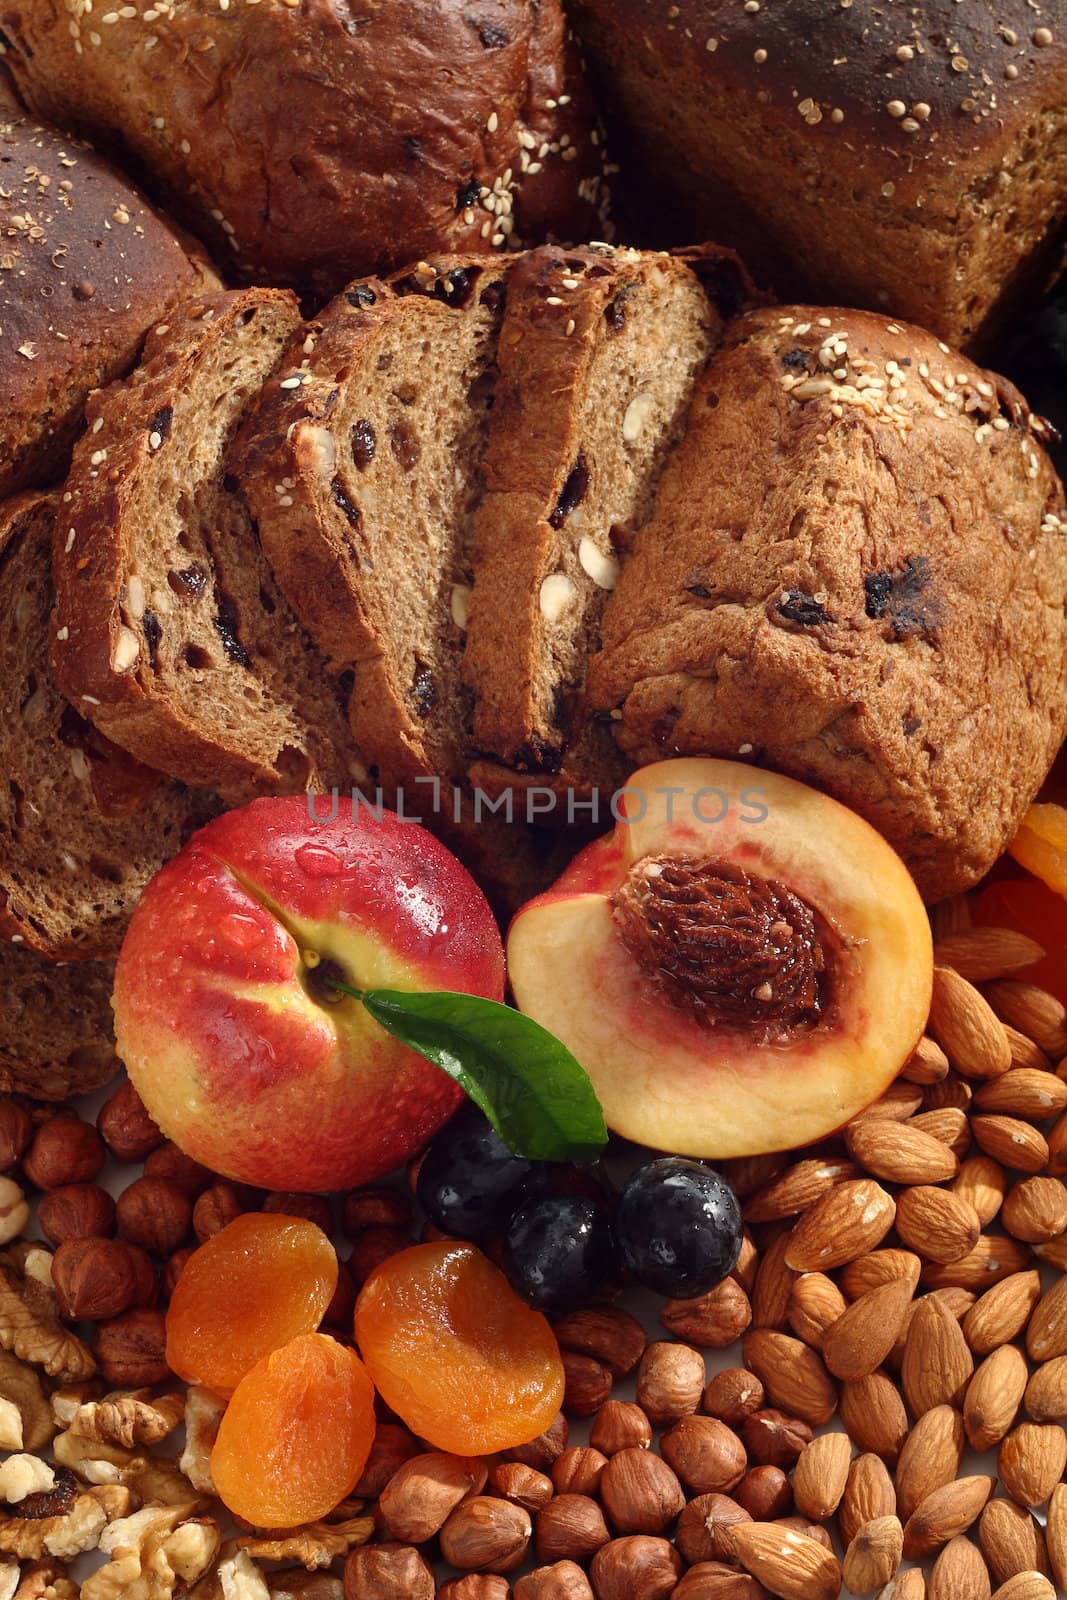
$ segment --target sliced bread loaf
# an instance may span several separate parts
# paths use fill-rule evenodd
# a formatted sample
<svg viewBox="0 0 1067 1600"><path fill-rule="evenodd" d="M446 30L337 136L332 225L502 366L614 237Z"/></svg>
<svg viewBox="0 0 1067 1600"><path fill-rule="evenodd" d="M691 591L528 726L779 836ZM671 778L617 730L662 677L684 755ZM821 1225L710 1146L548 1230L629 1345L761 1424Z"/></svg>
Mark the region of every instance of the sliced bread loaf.
<svg viewBox="0 0 1067 1600"><path fill-rule="evenodd" d="M48 639L52 600L50 552L57 498L30 494L6 503L0 511L0 727L3 731L3 758L0 770L0 935L55 958L102 957L117 953L129 914L147 880L216 809L206 794L194 794L148 768L111 743L59 696L48 664Z"/></svg>
<svg viewBox="0 0 1067 1600"><path fill-rule="evenodd" d="M603 247L564 252L548 246L523 257L512 274L499 348L499 378L485 457L486 488L475 520L473 596L463 664L463 676L474 697L471 780L493 794L510 786L545 785L561 795L614 788L624 771L607 730L591 720L581 705L586 664L598 641L600 618L626 542L650 515L663 464L680 437L692 388L721 332L722 321L693 270L676 257Z"/></svg>
<svg viewBox="0 0 1067 1600"><path fill-rule="evenodd" d="M239 801L253 794L351 783L357 756L343 718L338 686L292 616L261 553L252 517L223 463L241 417L301 321L295 300L287 291L249 290L190 301L148 337L143 362L130 378L99 393L88 406L88 429L76 452L53 542L57 609L52 651L60 687L80 712L123 748L162 771Z"/></svg>
<svg viewBox="0 0 1067 1600"><path fill-rule="evenodd" d="M22 1093L40 1100L56 1102L97 1089L110 1080L119 1069L112 1032L111 999L113 968L109 962L79 961L68 966L51 962L13 943L0 943L0 1093Z"/></svg>

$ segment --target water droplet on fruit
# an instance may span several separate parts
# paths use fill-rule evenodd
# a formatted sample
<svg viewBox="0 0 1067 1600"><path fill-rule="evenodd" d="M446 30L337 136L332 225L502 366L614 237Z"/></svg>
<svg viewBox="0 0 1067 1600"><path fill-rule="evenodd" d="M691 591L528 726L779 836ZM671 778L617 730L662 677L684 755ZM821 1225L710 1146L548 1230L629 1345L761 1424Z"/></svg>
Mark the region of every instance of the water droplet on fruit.
<svg viewBox="0 0 1067 1600"><path fill-rule="evenodd" d="M261 936L259 928L253 919L237 913L228 913L220 919L218 926L219 933L229 945L243 951L252 949L259 943Z"/></svg>
<svg viewBox="0 0 1067 1600"><path fill-rule="evenodd" d="M300 870L310 877L316 879L324 879L338 876L344 871L344 864L334 851L324 845L307 843L297 848L295 852L295 861Z"/></svg>

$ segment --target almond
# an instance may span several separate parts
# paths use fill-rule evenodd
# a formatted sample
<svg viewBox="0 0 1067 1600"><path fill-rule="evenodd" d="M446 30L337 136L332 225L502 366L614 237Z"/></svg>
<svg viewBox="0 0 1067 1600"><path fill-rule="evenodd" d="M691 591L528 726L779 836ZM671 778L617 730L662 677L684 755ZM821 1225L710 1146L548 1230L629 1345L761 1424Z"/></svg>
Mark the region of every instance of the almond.
<svg viewBox="0 0 1067 1600"><path fill-rule="evenodd" d="M916 1047L912 1055L901 1070L900 1076L910 1082L925 1086L932 1083L941 1081L947 1074L949 1067L948 1059L941 1047L931 1038L924 1036Z"/></svg>
<svg viewBox="0 0 1067 1600"><path fill-rule="evenodd" d="M1067 1108L1067 1083L1051 1071L1028 1068L1013 1068L998 1078L982 1084L975 1092L973 1103L982 1113L1003 1114L1033 1121L1041 1121L1057 1116Z"/></svg>
<svg viewBox="0 0 1067 1600"><path fill-rule="evenodd" d="M970 1147L971 1140L966 1110L962 1107L947 1105L934 1109L927 1109L912 1119L911 1127L933 1138L947 1147L960 1160Z"/></svg>
<svg viewBox="0 0 1067 1600"><path fill-rule="evenodd" d="M1049 1161L1049 1145L1043 1134L1029 1123L1018 1118L996 1115L978 1115L971 1118L971 1132L979 1147L1007 1168L1033 1173L1043 1172Z"/></svg>
<svg viewBox="0 0 1067 1600"><path fill-rule="evenodd" d="M884 1588L877 1600L925 1600L926 1590L924 1575L918 1567L897 1573Z"/></svg>
<svg viewBox="0 0 1067 1600"><path fill-rule="evenodd" d="M973 1372L973 1359L957 1320L941 1301L931 1296L920 1301L912 1317L907 1337L901 1373L903 1391L912 1414L916 1417L940 1404L959 1405Z"/></svg>
<svg viewBox="0 0 1067 1600"><path fill-rule="evenodd" d="M1067 1460L1067 1434L1059 1424L1042 1424L1023 1422L1005 1437L998 1450L998 1471L1004 1487L1013 1500L1022 1505L1033 1507L1044 1504L1063 1475Z"/></svg>
<svg viewBox="0 0 1067 1600"><path fill-rule="evenodd" d="M1048 1056L1029 1037L1002 1020L1002 1024L1011 1049L1013 1067L1023 1067L1046 1071L1051 1070L1051 1063Z"/></svg>
<svg viewBox="0 0 1067 1600"><path fill-rule="evenodd" d="M952 1263L928 1263L922 1269L922 1281L931 1288L950 1287L962 1287L980 1292L1013 1273L1025 1270L1031 1263L1031 1251L1024 1245L1008 1237L997 1237L981 1235L974 1247L967 1255Z"/></svg>
<svg viewBox="0 0 1067 1600"><path fill-rule="evenodd" d="M958 1174L952 1185L953 1192L972 1206L977 1214L983 1228L988 1226L998 1214L1003 1201L1006 1185L1003 1168L990 1156L979 1154L969 1158L962 1163Z"/></svg>
<svg viewBox="0 0 1067 1600"><path fill-rule="evenodd" d="M896 1515L888 1515L864 1524L856 1533L846 1549L842 1570L846 1588L854 1594L864 1594L888 1582L900 1565L903 1545L903 1529Z"/></svg>
<svg viewBox="0 0 1067 1600"><path fill-rule="evenodd" d="M1049 1133L1047 1140L1049 1148L1048 1174L1057 1177L1064 1177L1067 1173L1067 1111L1057 1119Z"/></svg>
<svg viewBox="0 0 1067 1600"><path fill-rule="evenodd" d="M938 965L950 967L962 977L975 984L1009 976L1039 961L1045 953L1041 946L1027 935L1014 929L994 927L973 927L947 935L936 943L934 954Z"/></svg>
<svg viewBox="0 0 1067 1600"><path fill-rule="evenodd" d="M958 1159L949 1147L911 1124L876 1120L854 1123L845 1131L846 1145L859 1166L876 1178L899 1184L932 1184L953 1178L958 1170Z"/></svg>
<svg viewBox="0 0 1067 1600"><path fill-rule="evenodd" d="M856 1381L880 1367L896 1342L912 1299L912 1285L903 1277L874 1289L852 1303L827 1331L822 1344L823 1360L831 1373L845 1381Z"/></svg>
<svg viewBox="0 0 1067 1600"><path fill-rule="evenodd" d="M980 1452L991 1448L1004 1437L1014 1422L1027 1385L1028 1368L1025 1358L1017 1347L1009 1344L1001 1347L988 1356L977 1369L966 1390L963 1405L964 1428L972 1448Z"/></svg>
<svg viewBox="0 0 1067 1600"><path fill-rule="evenodd" d="M958 1534L946 1544L938 1556L931 1571L927 1590L928 1600L990 1600L991 1586L989 1574L980 1552L968 1538Z"/></svg>
<svg viewBox="0 0 1067 1600"><path fill-rule="evenodd" d="M1067 1354L1047 1361L1037 1368L1027 1385L1024 1398L1025 1407L1031 1419L1037 1422L1064 1421L1067 1417Z"/></svg>
<svg viewBox="0 0 1067 1600"><path fill-rule="evenodd" d="M935 966L929 1025L929 1032L943 1047L954 1069L968 1077L991 1078L1009 1070L1011 1063L1010 1048L1002 1026L990 1004L976 988L951 967Z"/></svg>
<svg viewBox="0 0 1067 1600"><path fill-rule="evenodd" d="M895 1206L891 1196L870 1178L845 1181L833 1189L804 1214L789 1236L783 1259L793 1271L828 1271L873 1251L894 1223Z"/></svg>
<svg viewBox="0 0 1067 1600"><path fill-rule="evenodd" d="M1067 1354L1067 1277L1061 1277L1039 1300L1031 1316L1027 1331L1026 1344L1028 1353L1035 1362L1042 1362Z"/></svg>
<svg viewBox="0 0 1067 1600"><path fill-rule="evenodd" d="M878 1371L854 1383L847 1383L842 1386L839 1404L842 1425L858 1449L876 1454L891 1465L896 1462L909 1429L908 1415L898 1389L884 1371Z"/></svg>
<svg viewBox="0 0 1067 1600"><path fill-rule="evenodd" d="M793 1234L785 1232L764 1251L757 1270L751 1296L752 1312L752 1326L782 1329L787 1325L788 1311L793 1284L797 1275L785 1262Z"/></svg>
<svg viewBox="0 0 1067 1600"><path fill-rule="evenodd" d="M954 1071L950 1071L944 1079L924 1088L923 1103L925 1113L948 1108L967 1111L973 1096L973 1091L970 1083Z"/></svg>
<svg viewBox="0 0 1067 1600"><path fill-rule="evenodd" d="M851 1444L846 1434L839 1432L829 1432L818 1437L805 1447L797 1461L793 1478L794 1501L798 1512L814 1522L824 1522L837 1509L845 1490L851 1458Z"/></svg>
<svg viewBox="0 0 1067 1600"><path fill-rule="evenodd" d="M745 1569L781 1600L837 1600L842 1584L842 1569L835 1556L814 1539L791 1529L784 1530L775 1523L739 1523L730 1532L737 1558Z"/></svg>
<svg viewBox="0 0 1067 1600"><path fill-rule="evenodd" d="M901 1517L906 1521L929 1494L955 1479L962 1457L964 1442L963 1422L959 1412L949 1405L938 1405L925 1412L917 1421L902 1448L896 1470L897 1505Z"/></svg>
<svg viewBox="0 0 1067 1600"><path fill-rule="evenodd" d="M1019 1572L1035 1570L1048 1574L1049 1566L1043 1529L1029 1510L1008 1499L997 1498L989 1501L982 1513L979 1524L979 1541L994 1580L998 1585Z"/></svg>
<svg viewBox="0 0 1067 1600"><path fill-rule="evenodd" d="M962 1319L962 1328L969 1347L977 1356L983 1356L995 1349L1014 1340L1026 1324L1041 1294L1040 1276L1035 1270L1009 1275L986 1291Z"/></svg>
<svg viewBox="0 0 1067 1600"><path fill-rule="evenodd" d="M1033 1177L1016 1184L1006 1197L1001 1216L1004 1229L1014 1237L1029 1243L1044 1243L1058 1237L1067 1230L1067 1187L1057 1178Z"/></svg>
<svg viewBox="0 0 1067 1600"><path fill-rule="evenodd" d="M1034 1255L1044 1264L1061 1273L1067 1271L1067 1235L1062 1235L1057 1238L1049 1241L1036 1244L1032 1247Z"/></svg>
<svg viewBox="0 0 1067 1600"><path fill-rule="evenodd" d="M846 1309L846 1302L839 1288L830 1278L821 1273L807 1273L799 1275L793 1284L788 1311L789 1325L795 1335L814 1349L821 1351L826 1330L834 1324Z"/></svg>
<svg viewBox="0 0 1067 1600"><path fill-rule="evenodd" d="M1067 1590L1067 1484L1060 1484L1053 1490L1047 1510L1045 1529L1049 1562L1053 1578L1061 1591Z"/></svg>
<svg viewBox="0 0 1067 1600"><path fill-rule="evenodd" d="M1037 1571L1019 1573L995 1590L992 1600L1058 1600L1057 1592L1050 1581Z"/></svg>
<svg viewBox="0 0 1067 1600"><path fill-rule="evenodd" d="M754 1193L744 1204L742 1213L745 1221L752 1223L780 1220L807 1210L840 1182L855 1178L858 1174L852 1162L842 1159L807 1159L796 1163Z"/></svg>
<svg viewBox="0 0 1067 1600"><path fill-rule="evenodd" d="M966 1531L978 1517L993 1491L997 1479L988 1476L978 1475L959 1479L934 1491L919 1505L905 1524L903 1554L909 1561L918 1561L943 1547L950 1539Z"/></svg>
<svg viewBox="0 0 1067 1600"><path fill-rule="evenodd" d="M1046 991L1034 985L1014 980L995 980L985 988L986 999L998 1018L1031 1039L1050 1060L1060 1061L1067 1053L1067 1032L1064 1006Z"/></svg>
<svg viewBox="0 0 1067 1600"><path fill-rule="evenodd" d="M837 1408L837 1391L818 1354L797 1339L769 1328L752 1328L742 1339L742 1353L745 1366L759 1377L768 1395L775 1406L815 1427L827 1422Z"/></svg>
<svg viewBox="0 0 1067 1600"><path fill-rule="evenodd" d="M855 1300L874 1289L893 1281L904 1279L909 1282L913 1291L918 1286L922 1262L914 1252L897 1249L883 1249L868 1254L845 1266L840 1274L840 1285L848 1299Z"/></svg>
<svg viewBox="0 0 1067 1600"><path fill-rule="evenodd" d="M841 1536L847 1545L863 1524L883 1516L896 1515L897 1503L893 1481L880 1457L872 1453L865 1453L855 1458L850 1464L844 1493L838 1511L838 1520Z"/></svg>
<svg viewBox="0 0 1067 1600"><path fill-rule="evenodd" d="M941 900L929 908L929 917L934 940L940 941L952 934L964 931L973 925L970 903L966 894L961 893Z"/></svg>
<svg viewBox="0 0 1067 1600"><path fill-rule="evenodd" d="M941 1263L952 1263L960 1260L972 1250L980 1237L981 1225L977 1214L972 1207L949 1190L924 1185L905 1190L898 1196L896 1226L900 1238L926 1260Z"/></svg>

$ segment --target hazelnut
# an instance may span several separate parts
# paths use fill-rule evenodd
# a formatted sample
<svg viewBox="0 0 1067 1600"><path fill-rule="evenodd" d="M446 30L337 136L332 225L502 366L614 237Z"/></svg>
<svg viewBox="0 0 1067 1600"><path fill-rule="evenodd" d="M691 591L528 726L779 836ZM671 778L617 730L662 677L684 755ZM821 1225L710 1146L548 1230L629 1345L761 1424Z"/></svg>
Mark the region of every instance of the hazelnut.
<svg viewBox="0 0 1067 1600"><path fill-rule="evenodd" d="M675 1531L675 1541L687 1563L715 1560L733 1563L736 1557L729 1530L739 1523L751 1520L750 1514L733 1499L718 1492L699 1496L690 1502L682 1513Z"/></svg>
<svg viewBox="0 0 1067 1600"><path fill-rule="evenodd" d="M724 1563L716 1561L700 1563L689 1570L671 1596L671 1600L767 1600L767 1592L754 1577Z"/></svg>
<svg viewBox="0 0 1067 1600"><path fill-rule="evenodd" d="M590 1432L590 1444L608 1458L628 1448L649 1448L652 1438L651 1424L643 1410L635 1403L610 1400L597 1413Z"/></svg>
<svg viewBox="0 0 1067 1600"><path fill-rule="evenodd" d="M542 1509L553 1497L555 1490L552 1478L519 1462L501 1462L489 1473L489 1487L494 1495L514 1502L532 1513Z"/></svg>
<svg viewBox="0 0 1067 1600"><path fill-rule="evenodd" d="M336 1288L323 1316L323 1322L330 1327L350 1331L356 1298L356 1289L347 1266L339 1261Z"/></svg>
<svg viewBox="0 0 1067 1600"><path fill-rule="evenodd" d="M0 1244L8 1244L19 1236L28 1222L30 1213L25 1195L19 1184L9 1177L1 1177L0 1182Z"/></svg>
<svg viewBox="0 0 1067 1600"><path fill-rule="evenodd" d="M376 1427L374 1441L360 1478L352 1491L354 1496L366 1499L377 1499L403 1464L419 1453L418 1443L404 1426L387 1422L379 1422Z"/></svg>
<svg viewBox="0 0 1067 1600"><path fill-rule="evenodd" d="M145 1309L134 1309L98 1325L93 1347L101 1375L112 1388L139 1388L166 1381L171 1375L165 1359L166 1336L164 1318L158 1311Z"/></svg>
<svg viewBox="0 0 1067 1600"><path fill-rule="evenodd" d="M134 1163L141 1162L164 1143L164 1136L156 1124L150 1117L133 1085L128 1080L123 1082L104 1104L97 1117L97 1128L111 1153L119 1162Z"/></svg>
<svg viewBox="0 0 1067 1600"><path fill-rule="evenodd" d="M660 1440L661 1454L689 1490L701 1493L728 1491L741 1480L747 1466L747 1454L744 1446L736 1434L718 1419L702 1416L688 1416L680 1419Z"/></svg>
<svg viewBox="0 0 1067 1600"><path fill-rule="evenodd" d="M451 1514L440 1531L440 1546L443 1559L461 1570L507 1572L522 1564L530 1542L532 1525L529 1513L522 1507L501 1499L485 1496L476 1496L461 1503Z"/></svg>
<svg viewBox="0 0 1067 1600"><path fill-rule="evenodd" d="M467 1497L480 1494L486 1483L487 1469L483 1461L442 1452L430 1452L412 1456L401 1464L380 1495L380 1507L391 1537L403 1543L422 1544L437 1534L455 1508Z"/></svg>
<svg viewBox="0 0 1067 1600"><path fill-rule="evenodd" d="M392 1256L412 1247L413 1237L404 1230L392 1227L371 1227L359 1233L346 1263L355 1286L361 1286L377 1267Z"/></svg>
<svg viewBox="0 0 1067 1600"><path fill-rule="evenodd" d="M115 1202L104 1189L95 1184L83 1183L62 1186L50 1191L42 1197L38 1207L38 1219L42 1232L51 1243L58 1246L70 1238L109 1237L115 1232Z"/></svg>
<svg viewBox="0 0 1067 1600"><path fill-rule="evenodd" d="M37 1130L23 1160L23 1171L27 1179L37 1188L45 1191L74 1183L91 1182L98 1176L105 1162L105 1147L95 1128L72 1114L64 1112L52 1118Z"/></svg>
<svg viewBox="0 0 1067 1600"><path fill-rule="evenodd" d="M752 1321L752 1307L745 1290L730 1277L705 1294L692 1299L674 1299L665 1301L660 1314L660 1322L674 1337L704 1348L724 1349L739 1339Z"/></svg>
<svg viewBox="0 0 1067 1600"><path fill-rule="evenodd" d="M188 1246L175 1252L165 1264L163 1275L163 1290L168 1300L173 1294L182 1272L189 1259L195 1252L196 1247Z"/></svg>
<svg viewBox="0 0 1067 1600"><path fill-rule="evenodd" d="M194 1200L215 1182L215 1175L188 1156L175 1145L166 1141L148 1154L144 1162L144 1172L146 1176L166 1178L176 1183Z"/></svg>
<svg viewBox="0 0 1067 1600"><path fill-rule="evenodd" d="M434 1600L435 1586L433 1575L418 1551L408 1546L392 1546L368 1545L350 1552L344 1567L344 1600Z"/></svg>
<svg viewBox="0 0 1067 1600"><path fill-rule="evenodd" d="M750 1459L760 1465L775 1465L785 1469L793 1466L804 1448L813 1438L812 1428L800 1419L790 1417L771 1407L755 1412L742 1423L740 1433Z"/></svg>
<svg viewBox="0 0 1067 1600"><path fill-rule="evenodd" d="M205 1188L195 1201L192 1213L192 1225L197 1238L202 1244L213 1237L238 1216L244 1214L245 1208L234 1185L224 1180L220 1180Z"/></svg>
<svg viewBox="0 0 1067 1600"><path fill-rule="evenodd" d="M512 1448L502 1453L503 1459L520 1462L542 1471L550 1471L552 1465L567 1446L569 1429L566 1418L560 1413L550 1427L528 1444Z"/></svg>
<svg viewBox="0 0 1067 1600"><path fill-rule="evenodd" d="M266 1195L262 1205L263 1212L280 1214L309 1221L316 1225L329 1236L333 1227L332 1211L328 1197L320 1195L273 1191Z"/></svg>
<svg viewBox="0 0 1067 1600"><path fill-rule="evenodd" d="M403 1191L385 1186L371 1186L352 1191L343 1198L342 1226L344 1234L353 1240L362 1232L371 1227L390 1227L406 1229L410 1226L413 1215L411 1200Z"/></svg>
<svg viewBox="0 0 1067 1600"><path fill-rule="evenodd" d="M511 1590L506 1578L499 1575L488 1573L468 1573L460 1577L449 1581L437 1590L438 1600L509 1600Z"/></svg>
<svg viewBox="0 0 1067 1600"><path fill-rule="evenodd" d="M578 1562L586 1561L611 1538L601 1507L590 1497L564 1493L556 1497L537 1515L535 1529L535 1547L538 1558L545 1562L569 1559Z"/></svg>
<svg viewBox="0 0 1067 1600"><path fill-rule="evenodd" d="M759 1521L772 1521L789 1514L793 1508L793 1493L790 1481L780 1467L772 1465L763 1465L750 1469L734 1490L734 1497L753 1519Z"/></svg>
<svg viewBox="0 0 1067 1600"><path fill-rule="evenodd" d="M600 1497L613 1526L620 1534L658 1534L668 1527L684 1508L685 1496L677 1476L666 1462L648 1450L633 1447L613 1455L601 1475Z"/></svg>
<svg viewBox="0 0 1067 1600"><path fill-rule="evenodd" d="M608 1458L598 1450L591 1447L571 1447L562 1454L552 1468L552 1482L558 1494L568 1493L584 1495L596 1495L601 1474Z"/></svg>
<svg viewBox="0 0 1067 1600"><path fill-rule="evenodd" d="M553 1326L561 1349L592 1357L607 1366L615 1377L625 1376L636 1367L647 1346L647 1337L641 1324L626 1311L613 1307L595 1307L572 1312L556 1321Z"/></svg>
<svg viewBox="0 0 1067 1600"><path fill-rule="evenodd" d="M666 1341L658 1341L648 1345L638 1370L636 1399L654 1425L665 1425L699 1409L707 1380L704 1358L698 1351L687 1345Z"/></svg>
<svg viewBox="0 0 1067 1600"><path fill-rule="evenodd" d="M123 1241L127 1252L133 1262L135 1278L135 1297L133 1307L154 1308L159 1298L160 1282L156 1268L149 1256L140 1246Z"/></svg>
<svg viewBox="0 0 1067 1600"><path fill-rule="evenodd" d="M518 1579L514 1588L514 1600L595 1600L589 1581L582 1569L571 1561L562 1561L549 1566L541 1567Z"/></svg>
<svg viewBox="0 0 1067 1600"><path fill-rule="evenodd" d="M0 1172L8 1172L21 1160L33 1137L33 1125L29 1112L16 1100L6 1095L0 1097Z"/></svg>
<svg viewBox="0 0 1067 1600"><path fill-rule="evenodd" d="M133 1307L137 1299L138 1275L134 1259L123 1243L116 1240L96 1238L74 1238L61 1243L52 1259L52 1277L62 1315L71 1320L102 1320L112 1318Z"/></svg>
<svg viewBox="0 0 1067 1600"><path fill-rule="evenodd" d="M640 1536L632 1536L613 1540L598 1551L591 1564L590 1574L596 1600L665 1600L673 1591L682 1570L682 1558L666 1539Z"/></svg>
<svg viewBox="0 0 1067 1600"><path fill-rule="evenodd" d="M561 1358L565 1375L564 1410L570 1415L581 1417L593 1416L610 1398L614 1381L611 1368L592 1357L561 1349Z"/></svg>
<svg viewBox="0 0 1067 1600"><path fill-rule="evenodd" d="M180 1186L166 1178L142 1176L129 1185L119 1197L115 1208L119 1235L160 1259L165 1259L181 1246L189 1233L193 1209L191 1199Z"/></svg>
<svg viewBox="0 0 1067 1600"><path fill-rule="evenodd" d="M738 1367L723 1370L713 1376L703 1393L702 1409L735 1429L749 1416L763 1407L765 1399L765 1390L759 1378L745 1368Z"/></svg>

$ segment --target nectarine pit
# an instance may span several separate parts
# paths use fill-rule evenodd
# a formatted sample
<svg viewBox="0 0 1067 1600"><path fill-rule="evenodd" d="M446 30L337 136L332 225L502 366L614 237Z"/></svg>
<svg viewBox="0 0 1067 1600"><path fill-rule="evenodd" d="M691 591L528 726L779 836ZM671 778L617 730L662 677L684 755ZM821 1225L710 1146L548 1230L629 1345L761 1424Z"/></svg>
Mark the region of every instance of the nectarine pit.
<svg viewBox="0 0 1067 1600"><path fill-rule="evenodd" d="M783 884L751 874L735 865L709 858L658 856L637 861L612 897L613 916L621 939L658 991L698 1020L745 1026L770 1037L817 1024L827 1002L827 928L813 907Z"/></svg>

